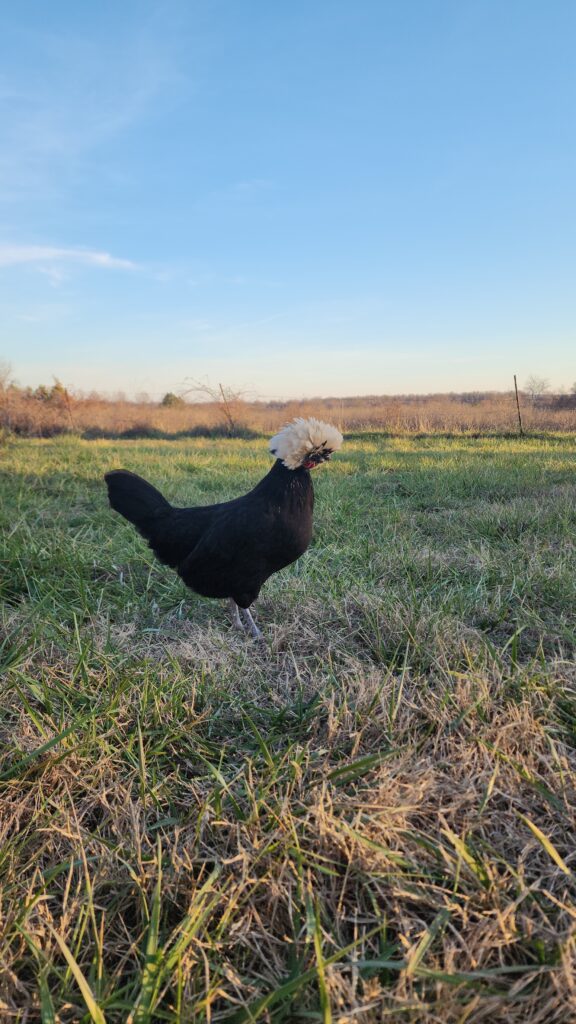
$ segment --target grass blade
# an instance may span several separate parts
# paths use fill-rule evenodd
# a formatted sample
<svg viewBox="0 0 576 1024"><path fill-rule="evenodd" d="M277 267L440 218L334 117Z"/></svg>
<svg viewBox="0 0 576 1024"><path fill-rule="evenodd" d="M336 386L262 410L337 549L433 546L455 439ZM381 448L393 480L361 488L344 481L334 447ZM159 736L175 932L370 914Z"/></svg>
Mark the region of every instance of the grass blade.
<svg viewBox="0 0 576 1024"><path fill-rule="evenodd" d="M520 814L520 817L530 829L532 833L539 842L551 858L566 875L570 876L572 872L554 846L551 841L527 816Z"/></svg>
<svg viewBox="0 0 576 1024"><path fill-rule="evenodd" d="M137 1024L150 1024L157 975L160 967L161 953L158 952L162 881L162 852L160 835L157 835L157 877L152 898L146 945L144 966L142 974L142 985L138 996L134 1004L133 1011L128 1020Z"/></svg>
<svg viewBox="0 0 576 1024"><path fill-rule="evenodd" d="M40 1008L42 1024L56 1024L57 1019L50 991L47 982L45 969L41 969L38 979L40 994Z"/></svg>
<svg viewBox="0 0 576 1024"><path fill-rule="evenodd" d="M64 940L50 924L46 922L64 957L77 983L94 1024L106 1024L106 1020L102 1011L96 1002L94 995L79 965Z"/></svg>
<svg viewBox="0 0 576 1024"><path fill-rule="evenodd" d="M408 976L414 975L428 949L436 937L443 929L450 916L450 912L444 907L436 916L414 949L407 961L406 966L406 972Z"/></svg>
<svg viewBox="0 0 576 1024"><path fill-rule="evenodd" d="M60 742L77 729L79 723L74 723L54 736L49 740L21 759L0 775L0 782L8 781L18 774L31 763Z"/></svg>
<svg viewBox="0 0 576 1024"><path fill-rule="evenodd" d="M332 770L327 776L328 780L333 781L338 780L342 782L351 780L362 776L372 769L377 766L394 752L392 748L388 749L364 756L337 768Z"/></svg>
<svg viewBox="0 0 576 1024"><path fill-rule="evenodd" d="M232 1019L232 1024L252 1024L260 1018L265 1011L290 998L300 989L318 976L317 966L302 972L296 977L290 979L265 996L258 999L238 1012ZM366 941L382 929L380 924L353 942L339 950L323 961L323 967L334 964L345 957L356 948L361 942Z"/></svg>
<svg viewBox="0 0 576 1024"><path fill-rule="evenodd" d="M314 945L316 957L318 983L323 1020L323 1024L332 1024L332 1018L329 995L326 982L325 965L322 949L322 936L320 920L319 902L317 898L314 905Z"/></svg>

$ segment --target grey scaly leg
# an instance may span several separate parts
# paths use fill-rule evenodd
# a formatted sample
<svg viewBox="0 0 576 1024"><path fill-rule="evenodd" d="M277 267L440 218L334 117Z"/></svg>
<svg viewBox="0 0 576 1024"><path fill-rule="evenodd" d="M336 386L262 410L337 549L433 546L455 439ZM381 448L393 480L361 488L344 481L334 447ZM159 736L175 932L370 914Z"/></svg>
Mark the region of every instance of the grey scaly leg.
<svg viewBox="0 0 576 1024"><path fill-rule="evenodd" d="M263 634L256 624L248 607L241 610L241 612L245 619L247 628L254 639L263 639Z"/></svg>
<svg viewBox="0 0 576 1024"><path fill-rule="evenodd" d="M228 602L232 618L232 623L234 627L244 632L245 627L240 617L239 608L235 601L231 597Z"/></svg>

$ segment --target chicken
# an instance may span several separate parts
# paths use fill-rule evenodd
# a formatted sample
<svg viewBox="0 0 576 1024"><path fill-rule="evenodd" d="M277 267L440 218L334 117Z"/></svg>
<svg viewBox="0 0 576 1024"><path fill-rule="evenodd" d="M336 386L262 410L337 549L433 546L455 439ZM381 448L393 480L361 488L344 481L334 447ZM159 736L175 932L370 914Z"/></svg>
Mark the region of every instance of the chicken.
<svg viewBox="0 0 576 1024"><path fill-rule="evenodd" d="M314 495L310 470L327 461L343 442L342 434L333 426L314 419L297 418L271 439L269 449L276 461L269 472L248 494L220 504L188 508L173 507L155 487L139 476L126 470L114 470L105 475L111 507L136 527L160 561L176 570L186 585L200 595L210 598L229 599L234 626L248 630L255 639L262 636L249 610L268 577L298 559L308 548L312 535Z"/></svg>

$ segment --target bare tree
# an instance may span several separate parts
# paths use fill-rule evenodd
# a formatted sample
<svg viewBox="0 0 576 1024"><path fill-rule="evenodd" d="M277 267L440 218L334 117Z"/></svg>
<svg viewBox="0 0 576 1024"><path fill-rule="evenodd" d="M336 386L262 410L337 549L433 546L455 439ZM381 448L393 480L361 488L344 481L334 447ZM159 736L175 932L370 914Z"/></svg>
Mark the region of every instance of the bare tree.
<svg viewBox="0 0 576 1024"><path fill-rule="evenodd" d="M5 393L4 392L9 388L12 383L12 369L11 364L4 360L0 360L0 395Z"/></svg>
<svg viewBox="0 0 576 1024"><path fill-rule="evenodd" d="M187 381L191 386L181 394L185 395L194 395L201 396L216 405L225 422L229 436L233 436L238 432L239 426L238 418L241 404L245 401L243 392L222 384L215 385L188 377Z"/></svg>
<svg viewBox="0 0 576 1024"><path fill-rule="evenodd" d="M550 391L550 382L548 379L535 375L531 375L527 380L524 389L534 403L543 398Z"/></svg>
<svg viewBox="0 0 576 1024"><path fill-rule="evenodd" d="M12 369L10 364L4 361L0 361L0 431L2 434L5 427L9 431L11 427L10 402L10 387L12 383L11 373Z"/></svg>

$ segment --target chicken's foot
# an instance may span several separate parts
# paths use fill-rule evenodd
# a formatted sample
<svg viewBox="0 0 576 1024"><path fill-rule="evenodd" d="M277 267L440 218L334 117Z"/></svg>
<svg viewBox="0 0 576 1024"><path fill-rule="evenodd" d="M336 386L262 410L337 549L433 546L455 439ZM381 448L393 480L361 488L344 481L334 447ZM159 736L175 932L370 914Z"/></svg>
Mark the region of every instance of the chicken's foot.
<svg viewBox="0 0 576 1024"><path fill-rule="evenodd" d="M245 631L245 627L240 617L239 608L235 601L231 597L228 602L229 607L232 619L232 623L235 628L241 631Z"/></svg>
<svg viewBox="0 0 576 1024"><path fill-rule="evenodd" d="M233 626L238 629L244 632L249 632L254 639L260 639L264 636L255 622L249 608L241 609L231 597L229 603Z"/></svg>
<svg viewBox="0 0 576 1024"><path fill-rule="evenodd" d="M263 635L261 631L254 620L249 608L243 608L241 611L245 619L246 627L254 639L262 639Z"/></svg>

